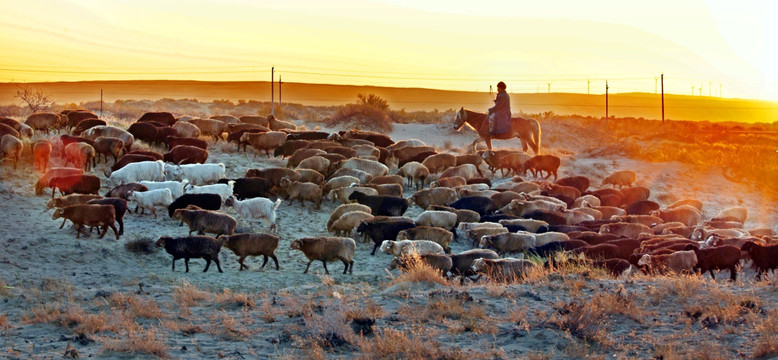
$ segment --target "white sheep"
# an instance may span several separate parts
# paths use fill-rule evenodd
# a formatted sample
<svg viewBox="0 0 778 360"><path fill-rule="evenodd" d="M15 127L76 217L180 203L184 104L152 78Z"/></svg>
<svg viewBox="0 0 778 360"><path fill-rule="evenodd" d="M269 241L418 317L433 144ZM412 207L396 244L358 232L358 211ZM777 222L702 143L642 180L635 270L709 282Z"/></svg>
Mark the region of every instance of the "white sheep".
<svg viewBox="0 0 778 360"><path fill-rule="evenodd" d="M223 203L228 198L233 195L233 181L229 184L214 184L208 185L196 186L192 184L186 184L184 187L184 193L189 194L201 194L205 193L212 194L216 194L220 196Z"/></svg>
<svg viewBox="0 0 778 360"><path fill-rule="evenodd" d="M409 188L415 184L416 189L418 190L423 187L426 178L429 176L430 172L427 167L419 162L413 161L405 164L401 167L397 173L397 175L404 176L407 180L407 184Z"/></svg>
<svg viewBox="0 0 778 360"><path fill-rule="evenodd" d="M379 249L383 252L394 255L396 257L406 256L412 254L417 254L420 256L430 254L445 254L442 246L435 242L427 240L402 240L398 241L392 240L384 240Z"/></svg>
<svg viewBox="0 0 778 360"><path fill-rule="evenodd" d="M128 164L125 166L111 173L108 180L115 185L120 185L133 182L145 181L163 181L165 178L165 168L164 163L160 160L155 161L146 161Z"/></svg>
<svg viewBox="0 0 778 360"><path fill-rule="evenodd" d="M445 229L452 229L456 226L457 218L457 214L447 211L437 211L429 210L421 213L413 222L418 226L428 226L437 227Z"/></svg>
<svg viewBox="0 0 778 360"><path fill-rule="evenodd" d="M139 192L137 191L130 191L127 196L127 201L133 201L142 209L141 214L143 214L146 209L149 209L156 219L157 216L155 206L161 206L166 207L170 205L173 201L170 190L166 188L158 189Z"/></svg>
<svg viewBox="0 0 778 360"><path fill-rule="evenodd" d="M738 222L743 223L746 221L748 212L746 208L740 206L736 206L730 208L724 209L719 212L715 218L720 219L733 218L737 220Z"/></svg>
<svg viewBox="0 0 778 360"><path fill-rule="evenodd" d="M548 244L552 242L561 242L568 241L571 239L567 234L559 232L555 232L535 233L523 231L518 231L517 234L532 234L535 238L535 242L534 247L539 247Z"/></svg>
<svg viewBox="0 0 778 360"><path fill-rule="evenodd" d="M333 224L327 228L336 235L343 235L347 236L351 234L354 228L358 226L362 222L373 218L373 215L367 212L357 210L347 212L342 215L332 223Z"/></svg>
<svg viewBox="0 0 778 360"><path fill-rule="evenodd" d="M191 164L179 165L165 164L165 174L168 180L181 181L185 179L189 180L191 183L200 185L207 184L212 184L225 177L225 167L223 163L216 164Z"/></svg>
<svg viewBox="0 0 778 360"><path fill-rule="evenodd" d="M347 160L346 160L341 163L341 168L355 169L363 171L369 174L374 177L386 175L389 173L389 168L385 165L377 161L370 160L357 158L352 158Z"/></svg>
<svg viewBox="0 0 778 360"><path fill-rule="evenodd" d="M274 203L270 200L266 198L260 197L248 199L242 201L238 200L233 196L229 196L225 202L225 206L230 206L234 208L240 216L246 219L264 219L269 226L270 230L274 232L277 230L276 219L276 210L282 202L280 198Z"/></svg>
<svg viewBox="0 0 778 360"><path fill-rule="evenodd" d="M181 197L184 193L184 186L189 183L187 179L182 181L139 181L139 183L145 186L150 190L163 189L169 189L174 200L175 199Z"/></svg>

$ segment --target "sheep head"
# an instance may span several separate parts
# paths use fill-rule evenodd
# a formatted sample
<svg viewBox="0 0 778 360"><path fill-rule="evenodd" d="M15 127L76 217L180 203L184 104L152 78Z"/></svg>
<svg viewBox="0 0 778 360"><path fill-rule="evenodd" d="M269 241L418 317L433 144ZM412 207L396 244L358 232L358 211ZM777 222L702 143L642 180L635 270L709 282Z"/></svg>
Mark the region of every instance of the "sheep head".
<svg viewBox="0 0 778 360"><path fill-rule="evenodd" d="M160 247L164 247L167 241L172 240L172 238L167 236L162 236L164 237L160 237L155 243L155 246Z"/></svg>
<svg viewBox="0 0 778 360"><path fill-rule="evenodd" d="M60 208L57 208L52 216L52 220L55 220L62 217L64 214L64 209Z"/></svg>
<svg viewBox="0 0 778 360"><path fill-rule="evenodd" d="M479 245L481 248L485 248L489 247L493 245L493 242L490 236L488 235L483 235L480 240Z"/></svg>
<svg viewBox="0 0 778 360"><path fill-rule="evenodd" d="M290 248L293 250L301 250L302 246L303 245L301 240L297 239L298 240L294 240L290 245Z"/></svg>
<svg viewBox="0 0 778 360"><path fill-rule="evenodd" d="M471 266L471 270L475 271L476 272L480 272L484 269L486 265L484 259L480 258L479 258L475 260L474 260Z"/></svg>

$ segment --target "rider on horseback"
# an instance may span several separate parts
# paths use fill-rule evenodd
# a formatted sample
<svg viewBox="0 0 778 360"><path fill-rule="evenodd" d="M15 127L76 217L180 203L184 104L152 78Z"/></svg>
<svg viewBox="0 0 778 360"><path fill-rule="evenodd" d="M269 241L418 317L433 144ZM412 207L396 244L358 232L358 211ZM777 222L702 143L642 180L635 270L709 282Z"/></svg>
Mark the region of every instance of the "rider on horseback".
<svg viewBox="0 0 778 360"><path fill-rule="evenodd" d="M489 133L493 135L501 134L509 131L511 118L510 101L509 95L506 91L506 84L501 81L497 85L497 90L498 90L494 106L488 109L489 129Z"/></svg>

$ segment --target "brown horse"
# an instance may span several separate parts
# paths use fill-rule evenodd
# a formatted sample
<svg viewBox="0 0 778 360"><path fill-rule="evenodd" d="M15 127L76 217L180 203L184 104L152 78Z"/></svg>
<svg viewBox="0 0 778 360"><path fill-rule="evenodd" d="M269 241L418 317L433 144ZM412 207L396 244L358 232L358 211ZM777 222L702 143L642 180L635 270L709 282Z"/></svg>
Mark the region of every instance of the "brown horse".
<svg viewBox="0 0 778 360"><path fill-rule="evenodd" d="M455 120L455 125L457 132L466 124L475 130L480 135L472 144L474 150L477 143L482 140L486 143L488 149L492 150L491 139L502 140L506 140L514 138L519 138L523 149L526 153L528 144L536 154L539 154L541 130L540 126L537 120L529 118L515 117L511 119L511 130L505 133L496 135L490 135L487 114L476 112L462 108L456 113Z"/></svg>

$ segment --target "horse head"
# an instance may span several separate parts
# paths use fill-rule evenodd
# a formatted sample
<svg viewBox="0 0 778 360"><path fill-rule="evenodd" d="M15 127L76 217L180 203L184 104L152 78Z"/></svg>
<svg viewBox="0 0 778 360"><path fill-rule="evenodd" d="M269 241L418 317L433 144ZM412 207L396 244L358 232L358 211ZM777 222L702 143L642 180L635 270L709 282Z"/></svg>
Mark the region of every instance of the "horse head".
<svg viewBox="0 0 778 360"><path fill-rule="evenodd" d="M456 132L457 131L459 131L466 122L467 120L467 114L463 107L456 113L454 123Z"/></svg>

